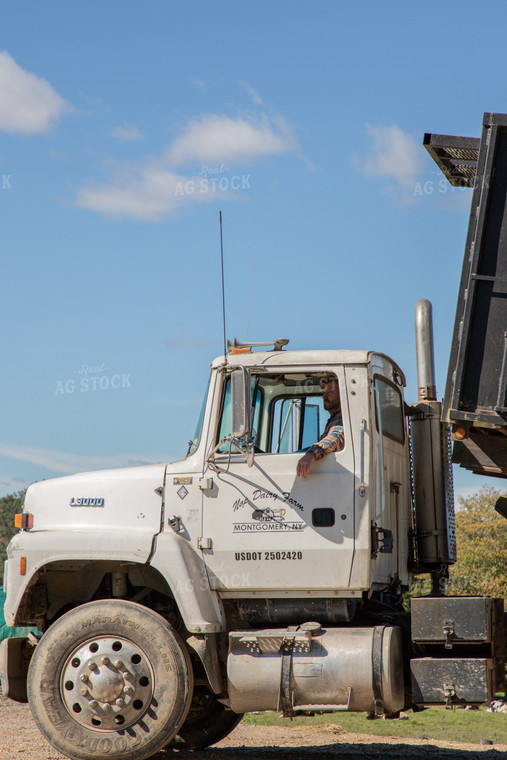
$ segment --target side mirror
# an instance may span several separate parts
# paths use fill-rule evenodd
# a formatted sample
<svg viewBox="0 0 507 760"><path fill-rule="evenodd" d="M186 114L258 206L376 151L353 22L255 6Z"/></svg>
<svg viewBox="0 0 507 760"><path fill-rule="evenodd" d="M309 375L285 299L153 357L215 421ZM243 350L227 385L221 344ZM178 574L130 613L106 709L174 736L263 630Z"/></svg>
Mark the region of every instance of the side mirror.
<svg viewBox="0 0 507 760"><path fill-rule="evenodd" d="M502 516L507 519L507 497L500 496L497 500L495 506L495 511Z"/></svg>
<svg viewBox="0 0 507 760"><path fill-rule="evenodd" d="M232 421L232 427L231 434L233 438L240 439L250 432L251 401L250 394L250 379L249 374L245 368L241 366L236 370L232 372L231 379Z"/></svg>

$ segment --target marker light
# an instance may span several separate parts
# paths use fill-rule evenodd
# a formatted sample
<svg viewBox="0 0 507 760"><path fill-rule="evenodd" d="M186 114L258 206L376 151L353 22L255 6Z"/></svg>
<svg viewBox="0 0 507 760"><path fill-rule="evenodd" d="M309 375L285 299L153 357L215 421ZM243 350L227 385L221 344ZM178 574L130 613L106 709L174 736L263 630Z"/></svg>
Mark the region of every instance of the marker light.
<svg viewBox="0 0 507 760"><path fill-rule="evenodd" d="M20 575L25 575L26 573L26 567L27 559L25 556L21 556L23 557L20 557L20 570L19 568Z"/></svg>
<svg viewBox="0 0 507 760"><path fill-rule="evenodd" d="M466 430L462 427L458 427L453 431L454 433L455 438L459 440L463 440L467 435Z"/></svg>
<svg viewBox="0 0 507 760"><path fill-rule="evenodd" d="M230 351L230 355L239 354L250 354L252 353L250 349L240 348L235 348Z"/></svg>
<svg viewBox="0 0 507 760"><path fill-rule="evenodd" d="M33 515L29 513L19 513L15 515L15 519L14 523L16 528L23 530L30 530L33 526Z"/></svg>

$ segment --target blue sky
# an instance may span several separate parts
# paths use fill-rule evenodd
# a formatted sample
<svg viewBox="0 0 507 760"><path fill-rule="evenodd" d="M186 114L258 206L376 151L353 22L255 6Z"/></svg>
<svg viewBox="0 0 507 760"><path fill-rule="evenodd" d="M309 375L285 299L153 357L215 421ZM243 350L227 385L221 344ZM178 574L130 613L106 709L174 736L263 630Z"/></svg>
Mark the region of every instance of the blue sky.
<svg viewBox="0 0 507 760"><path fill-rule="evenodd" d="M443 394L472 192L444 185L421 143L424 132L479 136L483 111L507 112L505 32L507 8L504 2L460 2L445 2L433 13L407 2L161 2L6 2L2 4L0 23L0 250L3 285L0 312L2 359L0 449L0 493L12 492L35 480L83 470L181 458L192 436L212 358L222 351L219 209L223 212L228 336L261 340L289 337L291 348L367 348L389 353L403 368L408 378L407 401L416 400L413 306L420 297L433 302L438 389ZM455 472L458 494L473 491L486 480Z"/></svg>

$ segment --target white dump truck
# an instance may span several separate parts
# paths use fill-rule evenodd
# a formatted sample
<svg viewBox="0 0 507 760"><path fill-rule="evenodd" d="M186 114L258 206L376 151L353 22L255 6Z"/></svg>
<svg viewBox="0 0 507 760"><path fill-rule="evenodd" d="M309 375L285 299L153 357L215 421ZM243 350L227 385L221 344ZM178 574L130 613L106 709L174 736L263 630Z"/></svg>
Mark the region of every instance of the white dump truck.
<svg viewBox="0 0 507 760"><path fill-rule="evenodd" d="M464 446L470 438L500 436L501 430L472 416L455 418L452 402L458 376L453 368L444 411L436 396L429 301L416 305L419 400L409 407L404 400L405 374L392 359L376 351L290 351L284 339L269 344L237 343L212 363L210 381L195 435L185 459L174 463L79 474L29 486L17 533L9 544L4 578L7 624L37 626L38 634L5 640L0 647L0 675L5 696L28 702L39 728L57 750L76 760L143 760L165 747L204 748L227 735L247 711L276 710L287 716L338 711L362 711L378 717L427 704L481 704L505 686L505 642L503 601L480 597L445 596L446 572L456 557L450 456L451 436ZM328 416L322 399L322 383L331 379L338 384L342 417L343 446L313 463L308 478L297 477L297 465L306 450L321 438ZM402 605L413 573L431 573L432 595L412 600L410 613Z"/></svg>

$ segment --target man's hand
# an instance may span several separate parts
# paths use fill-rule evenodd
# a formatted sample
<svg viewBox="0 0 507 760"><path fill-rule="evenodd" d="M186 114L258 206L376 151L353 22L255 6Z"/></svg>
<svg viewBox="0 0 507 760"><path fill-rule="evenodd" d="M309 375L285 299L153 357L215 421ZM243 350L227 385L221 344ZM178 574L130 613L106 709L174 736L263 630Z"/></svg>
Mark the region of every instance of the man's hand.
<svg viewBox="0 0 507 760"><path fill-rule="evenodd" d="M309 475L311 466L315 460L313 454L308 452L298 461L297 468L297 476L305 479Z"/></svg>

